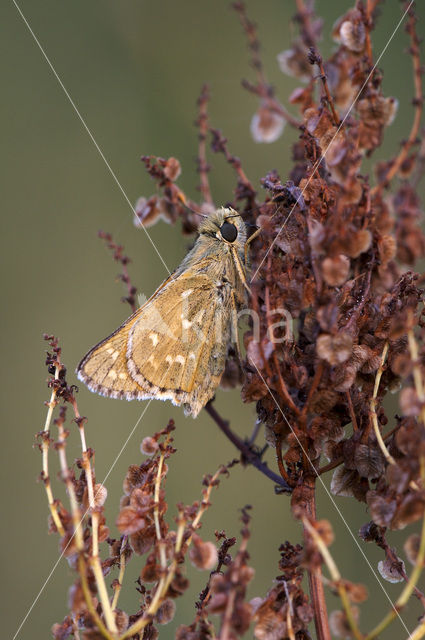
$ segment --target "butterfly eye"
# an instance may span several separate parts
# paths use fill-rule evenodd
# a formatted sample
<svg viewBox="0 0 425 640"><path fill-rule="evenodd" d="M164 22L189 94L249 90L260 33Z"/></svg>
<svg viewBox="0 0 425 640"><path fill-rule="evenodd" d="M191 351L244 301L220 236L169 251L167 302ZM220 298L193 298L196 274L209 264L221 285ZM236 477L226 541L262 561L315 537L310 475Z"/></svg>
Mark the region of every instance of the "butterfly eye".
<svg viewBox="0 0 425 640"><path fill-rule="evenodd" d="M233 242L237 239L238 231L235 225L226 221L221 225L220 230L221 234L224 240L228 242Z"/></svg>

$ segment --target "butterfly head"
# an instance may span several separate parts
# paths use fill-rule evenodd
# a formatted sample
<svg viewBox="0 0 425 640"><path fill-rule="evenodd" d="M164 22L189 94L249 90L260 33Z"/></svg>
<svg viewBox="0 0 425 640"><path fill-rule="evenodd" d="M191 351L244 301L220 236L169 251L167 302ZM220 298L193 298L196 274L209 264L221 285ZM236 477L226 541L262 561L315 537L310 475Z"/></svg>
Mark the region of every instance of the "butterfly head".
<svg viewBox="0 0 425 640"><path fill-rule="evenodd" d="M246 228L242 217L234 209L222 207L211 214L202 222L199 228L199 234L215 238L219 241L223 242L228 245L239 247L244 245L246 240Z"/></svg>

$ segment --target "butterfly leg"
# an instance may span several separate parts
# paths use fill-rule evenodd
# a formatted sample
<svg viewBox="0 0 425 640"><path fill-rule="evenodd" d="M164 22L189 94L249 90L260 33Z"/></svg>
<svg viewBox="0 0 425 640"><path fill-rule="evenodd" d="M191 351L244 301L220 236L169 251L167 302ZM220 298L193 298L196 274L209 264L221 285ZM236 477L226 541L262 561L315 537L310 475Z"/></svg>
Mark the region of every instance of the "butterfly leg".
<svg viewBox="0 0 425 640"><path fill-rule="evenodd" d="M250 297L252 295L251 290L247 282L246 277L245 270L242 265L239 259L237 252L233 249L232 251L232 255L238 272L238 274L241 279L243 285L247 291Z"/></svg>
<svg viewBox="0 0 425 640"><path fill-rule="evenodd" d="M233 291L231 291L232 316L232 327L234 339L233 341L235 344L240 366L243 370L242 362L243 364L242 356L240 348L239 340L238 323L238 314L236 300L235 295Z"/></svg>
<svg viewBox="0 0 425 640"><path fill-rule="evenodd" d="M248 254L249 246L254 239L263 231L261 230L263 229L259 228L246 240L244 249L245 257L245 264L248 264Z"/></svg>

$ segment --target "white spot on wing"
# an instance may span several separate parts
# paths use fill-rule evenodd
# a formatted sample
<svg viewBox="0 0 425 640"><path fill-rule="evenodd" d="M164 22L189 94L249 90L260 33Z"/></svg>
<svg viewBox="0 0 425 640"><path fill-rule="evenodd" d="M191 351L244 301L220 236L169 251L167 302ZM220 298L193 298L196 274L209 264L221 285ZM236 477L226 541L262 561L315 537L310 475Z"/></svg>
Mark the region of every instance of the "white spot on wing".
<svg viewBox="0 0 425 640"><path fill-rule="evenodd" d="M120 372L118 377L120 378L118 379L125 380L127 378L127 374L126 374L122 372Z"/></svg>
<svg viewBox="0 0 425 640"><path fill-rule="evenodd" d="M108 376L112 379L115 380L117 378L117 374L115 370L113 369L112 369L108 372Z"/></svg>
<svg viewBox="0 0 425 640"><path fill-rule="evenodd" d="M149 334L149 338L150 338L154 347L158 344L159 340L158 334L153 332Z"/></svg>
<svg viewBox="0 0 425 640"><path fill-rule="evenodd" d="M168 364L172 364L173 363L173 359L172 356L168 355L167 355L165 359L165 360Z"/></svg>
<svg viewBox="0 0 425 640"><path fill-rule="evenodd" d="M193 291L192 287L191 289L188 289L183 292L182 291L181 297L183 298L187 298Z"/></svg>
<svg viewBox="0 0 425 640"><path fill-rule="evenodd" d="M180 364L183 365L184 365L185 361L185 358L181 355L177 355L175 359L175 362Z"/></svg>
<svg viewBox="0 0 425 640"><path fill-rule="evenodd" d="M192 325L193 323L189 321L185 318L184 319L183 317L182 322L183 329L189 329Z"/></svg>

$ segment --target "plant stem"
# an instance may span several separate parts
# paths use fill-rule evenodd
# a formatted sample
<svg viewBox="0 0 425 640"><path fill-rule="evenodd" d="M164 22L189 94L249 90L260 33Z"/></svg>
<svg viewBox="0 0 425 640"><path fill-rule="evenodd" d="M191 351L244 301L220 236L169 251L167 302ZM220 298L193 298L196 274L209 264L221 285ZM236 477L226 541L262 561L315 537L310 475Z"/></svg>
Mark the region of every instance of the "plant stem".
<svg viewBox="0 0 425 640"><path fill-rule="evenodd" d="M285 480L276 474L268 467L266 463L262 462L259 456L254 453L249 446L238 437L230 428L228 422L221 417L211 403L208 403L205 407L205 409L217 425L231 442L233 443L242 454L246 462L253 465L262 473L279 485L283 487L290 492L292 491L291 487L287 484Z"/></svg>
<svg viewBox="0 0 425 640"><path fill-rule="evenodd" d="M308 569L308 579L311 603L314 613L314 618L317 640L331 640L327 609L325 598L321 566L313 571ZM305 489L309 488L305 505L306 516L312 521L316 521L315 484L315 478L311 476L305 479ZM305 542L307 542L309 535L308 530L303 526Z"/></svg>
<svg viewBox="0 0 425 640"><path fill-rule="evenodd" d="M314 540L321 554L323 559L327 566L332 579L334 582L339 594L350 628L356 640L363 640L363 636L358 627L350 602L349 597L340 573L335 562L322 538L310 522L304 517L303 522L304 528L308 530L309 533Z"/></svg>
<svg viewBox="0 0 425 640"><path fill-rule="evenodd" d="M383 455L389 464L396 464L394 459L389 452L385 444L380 431L376 411L377 397L381 378L384 370L384 366L388 351L388 342L386 342L383 350L379 367L376 374L373 395L370 402L370 408L372 423L376 439Z"/></svg>
<svg viewBox="0 0 425 640"><path fill-rule="evenodd" d="M52 518L60 536L64 535L65 531L57 510L57 505L53 497L51 486L49 471L49 465L48 460L50 444L50 439L49 435L50 431L50 426L54 409L57 403L56 396L57 391L55 386L53 383L50 401L48 404L48 411L43 431L42 452L42 461L43 467L42 476L48 501L48 503ZM60 366L58 363L55 368L55 381L59 380Z"/></svg>

